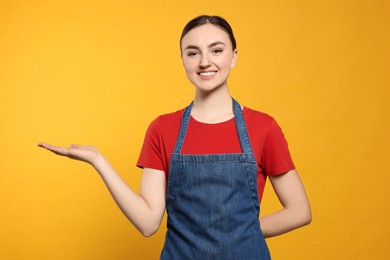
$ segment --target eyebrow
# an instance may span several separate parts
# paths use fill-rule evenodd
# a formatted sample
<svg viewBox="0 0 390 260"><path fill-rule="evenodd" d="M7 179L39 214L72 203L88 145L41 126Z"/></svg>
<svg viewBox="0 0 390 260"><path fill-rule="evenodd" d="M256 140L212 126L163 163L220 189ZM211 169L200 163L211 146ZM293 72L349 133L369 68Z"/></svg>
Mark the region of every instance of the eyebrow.
<svg viewBox="0 0 390 260"><path fill-rule="evenodd" d="M210 48L220 44L224 45L226 44L220 41L217 41L212 43L208 46ZM185 48L184 49L184 50L191 49L199 49L197 50L201 49L197 46L195 45L189 45Z"/></svg>

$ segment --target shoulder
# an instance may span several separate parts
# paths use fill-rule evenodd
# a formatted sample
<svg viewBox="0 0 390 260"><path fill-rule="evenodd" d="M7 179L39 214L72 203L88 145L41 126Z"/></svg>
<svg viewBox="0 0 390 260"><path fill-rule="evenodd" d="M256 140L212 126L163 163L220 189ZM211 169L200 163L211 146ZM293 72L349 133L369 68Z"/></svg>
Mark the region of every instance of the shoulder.
<svg viewBox="0 0 390 260"><path fill-rule="evenodd" d="M163 125L173 123L179 121L181 121L181 118L184 111L184 108L174 112L163 114L154 119L151 124L158 125Z"/></svg>
<svg viewBox="0 0 390 260"><path fill-rule="evenodd" d="M149 126L148 131L153 132L165 132L170 131L179 127L180 127L181 120L183 112L184 112L184 108L173 112L160 115L151 122Z"/></svg>
<svg viewBox="0 0 390 260"><path fill-rule="evenodd" d="M263 128L270 128L277 124L274 118L268 114L246 107L244 107L243 112L245 120L249 128L251 125L256 126L254 127L260 126Z"/></svg>
<svg viewBox="0 0 390 260"><path fill-rule="evenodd" d="M259 138L262 140L271 139L274 137L280 138L284 136L282 129L275 119L271 116L265 113L248 108L244 107L243 113L249 134L254 138Z"/></svg>

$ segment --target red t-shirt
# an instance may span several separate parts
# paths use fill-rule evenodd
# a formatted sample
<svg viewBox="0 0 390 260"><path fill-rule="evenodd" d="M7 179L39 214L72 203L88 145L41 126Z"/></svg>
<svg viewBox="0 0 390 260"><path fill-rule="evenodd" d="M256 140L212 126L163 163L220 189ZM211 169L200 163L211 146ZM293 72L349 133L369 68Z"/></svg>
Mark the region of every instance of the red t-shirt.
<svg viewBox="0 0 390 260"><path fill-rule="evenodd" d="M295 168L289 152L287 143L280 128L274 119L266 114L244 107L243 113L252 147L258 167L258 188L259 198L261 201L267 175L273 175L285 173ZM167 179L169 171L170 159L172 153L179 133L182 115L185 109L180 110L169 114L162 115L155 119L150 125L146 133L144 143L137 164L138 167L146 167L164 171ZM211 154L234 153L242 153L235 124L234 118L224 122L213 124L198 122L191 116L181 153L184 154Z"/></svg>

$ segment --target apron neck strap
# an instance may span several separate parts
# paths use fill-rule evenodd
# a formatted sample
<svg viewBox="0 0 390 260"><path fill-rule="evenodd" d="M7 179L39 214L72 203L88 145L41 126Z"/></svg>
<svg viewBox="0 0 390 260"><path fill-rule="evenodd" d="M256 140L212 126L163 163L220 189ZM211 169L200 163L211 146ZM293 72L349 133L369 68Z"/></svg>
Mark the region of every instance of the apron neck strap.
<svg viewBox="0 0 390 260"><path fill-rule="evenodd" d="M233 110L235 121L235 123L240 143L242 151L242 153L247 154L253 154L252 148L246 126L242 110L240 104L236 100L232 98L233 104ZM182 117L181 125L179 133L173 153L180 153L184 142L185 136L187 131L190 118L192 106L193 106L193 101L185 110Z"/></svg>

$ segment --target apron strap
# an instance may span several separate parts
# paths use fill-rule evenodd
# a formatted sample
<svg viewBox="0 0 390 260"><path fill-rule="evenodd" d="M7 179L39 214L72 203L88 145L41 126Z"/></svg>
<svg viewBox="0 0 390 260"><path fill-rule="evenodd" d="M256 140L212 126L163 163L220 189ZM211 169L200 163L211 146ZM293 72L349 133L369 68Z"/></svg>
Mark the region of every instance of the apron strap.
<svg viewBox="0 0 390 260"><path fill-rule="evenodd" d="M189 122L191 110L193 105L193 100L190 105L187 107L183 113L182 118L180 130L176 143L173 153L176 154L180 154L183 144L184 140L187 130Z"/></svg>
<svg viewBox="0 0 390 260"><path fill-rule="evenodd" d="M242 152L242 153L247 154L251 154L253 155L252 147L250 141L249 136L245 122L242 110L240 105L235 99L231 99L233 100L233 110L235 118L235 122L237 131L241 146Z"/></svg>
<svg viewBox="0 0 390 260"><path fill-rule="evenodd" d="M252 148L246 126L244 118L241 107L236 100L232 98L233 104L233 114L234 112L235 123L240 143L242 151L242 153L247 154L253 154ZM173 153L180 154L184 141L185 136L187 131L190 118L191 110L193 105L192 101L191 104L187 107L183 113L179 135L177 139Z"/></svg>

